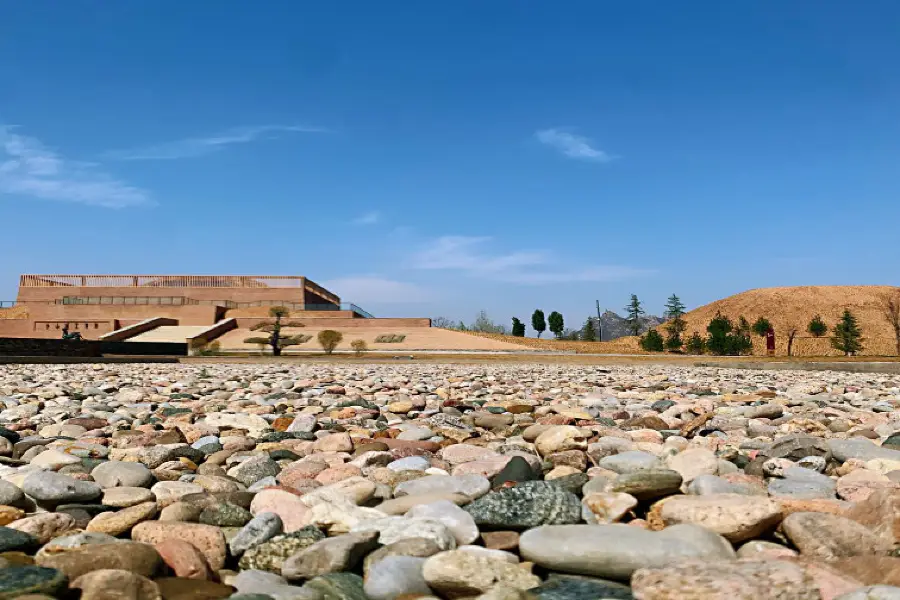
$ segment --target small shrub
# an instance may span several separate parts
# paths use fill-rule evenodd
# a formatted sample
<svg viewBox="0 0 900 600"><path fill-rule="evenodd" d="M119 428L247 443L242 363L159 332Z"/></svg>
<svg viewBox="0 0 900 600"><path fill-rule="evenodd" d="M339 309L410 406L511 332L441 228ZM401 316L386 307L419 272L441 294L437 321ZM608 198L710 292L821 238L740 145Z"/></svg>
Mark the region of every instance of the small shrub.
<svg viewBox="0 0 900 600"><path fill-rule="evenodd" d="M815 315L808 325L807 329L810 334L817 338L825 335L828 331L828 327L825 323L820 315Z"/></svg>
<svg viewBox="0 0 900 600"><path fill-rule="evenodd" d="M247 344L264 345L264 346L269 344L269 339L262 337L251 337L243 339L243 342Z"/></svg>
<svg viewBox="0 0 900 600"><path fill-rule="evenodd" d="M731 321L727 316L717 313L707 327L709 336L706 342L706 347L709 352L716 355L732 356L745 354L752 350L752 342L749 336L750 327L745 318L741 317L737 328L735 328Z"/></svg>
<svg viewBox="0 0 900 600"><path fill-rule="evenodd" d="M669 333L665 341L665 349L675 352L680 351L684 343L682 339L679 334L675 333Z"/></svg>
<svg viewBox="0 0 900 600"><path fill-rule="evenodd" d="M648 352L662 352L664 349L664 340L660 333L654 329L649 329L640 339L640 345L642 349Z"/></svg>
<svg viewBox="0 0 900 600"><path fill-rule="evenodd" d="M202 356L213 356L218 354L221 350L221 344L219 341L207 342L203 340L196 339L192 341L191 346L195 355Z"/></svg>
<svg viewBox="0 0 900 600"><path fill-rule="evenodd" d="M368 349L367 343L362 339L356 339L351 342L351 347L354 351L357 357L361 356L363 352Z"/></svg>
<svg viewBox="0 0 900 600"><path fill-rule="evenodd" d="M385 334L376 336L375 343L400 343L404 341L407 335L399 334Z"/></svg>
<svg viewBox="0 0 900 600"><path fill-rule="evenodd" d="M319 344L321 345L326 354L332 354L333 352L341 342L343 340L343 336L340 332L332 330L322 330L317 336Z"/></svg>
<svg viewBox="0 0 900 600"><path fill-rule="evenodd" d="M687 340L685 344L685 349L689 354L700 355L705 353L706 348L706 344L704 340L698 332L694 332Z"/></svg>
<svg viewBox="0 0 900 600"><path fill-rule="evenodd" d="M764 317L759 317L756 322L752 326L752 330L756 335L761 336L765 336L770 329L772 329L772 326L769 320Z"/></svg>

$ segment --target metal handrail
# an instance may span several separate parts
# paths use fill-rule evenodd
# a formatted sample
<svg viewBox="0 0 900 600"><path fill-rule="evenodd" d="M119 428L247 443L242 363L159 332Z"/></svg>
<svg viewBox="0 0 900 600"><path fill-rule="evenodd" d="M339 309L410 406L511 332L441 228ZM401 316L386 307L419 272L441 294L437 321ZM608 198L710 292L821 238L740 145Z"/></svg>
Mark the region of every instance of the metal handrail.
<svg viewBox="0 0 900 600"><path fill-rule="evenodd" d="M20 287L139 287L206 288L234 288L238 287L261 288L304 288L305 277L299 276L258 275L118 275L26 274L20 276Z"/></svg>

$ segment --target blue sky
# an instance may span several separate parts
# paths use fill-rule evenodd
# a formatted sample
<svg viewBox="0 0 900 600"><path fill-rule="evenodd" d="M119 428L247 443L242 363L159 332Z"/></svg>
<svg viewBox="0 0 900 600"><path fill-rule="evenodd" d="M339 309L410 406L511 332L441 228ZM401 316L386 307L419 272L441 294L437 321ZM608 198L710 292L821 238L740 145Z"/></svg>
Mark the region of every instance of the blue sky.
<svg viewBox="0 0 900 600"><path fill-rule="evenodd" d="M480 308L502 323L515 314L526 321L534 307L561 311L574 326L592 312L594 300L619 310L635 292L656 312L674 291L691 307L753 287L811 284L898 284L897 192L900 181L900 35L900 3L892 1L626 2L595 1L309 2L35 0L0 3L0 208L7 224L0 239L0 300L13 298L19 272L305 274L380 316L445 316L470 321Z"/></svg>

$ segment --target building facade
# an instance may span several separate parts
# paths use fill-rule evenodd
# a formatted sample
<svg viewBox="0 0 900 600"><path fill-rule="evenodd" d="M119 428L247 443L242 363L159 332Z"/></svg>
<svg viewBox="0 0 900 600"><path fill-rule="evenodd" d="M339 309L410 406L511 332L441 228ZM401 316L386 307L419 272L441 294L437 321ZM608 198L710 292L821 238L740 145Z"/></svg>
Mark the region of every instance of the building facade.
<svg viewBox="0 0 900 600"><path fill-rule="evenodd" d="M372 317L354 305L342 305L338 296L303 276L133 275L32 275L21 275L16 301L0 309L0 337L59 338L64 328L79 333L85 338L94 339L150 319L163 319L169 323L188 326L212 326L227 319L256 319L267 316L270 306L280 305L309 318L326 318L359 319Z"/></svg>

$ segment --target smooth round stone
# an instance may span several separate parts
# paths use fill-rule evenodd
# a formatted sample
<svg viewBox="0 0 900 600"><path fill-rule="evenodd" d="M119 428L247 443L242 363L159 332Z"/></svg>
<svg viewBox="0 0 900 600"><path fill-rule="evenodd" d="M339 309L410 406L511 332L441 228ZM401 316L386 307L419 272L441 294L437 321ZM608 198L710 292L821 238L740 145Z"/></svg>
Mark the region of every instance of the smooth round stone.
<svg viewBox="0 0 900 600"><path fill-rule="evenodd" d="M599 462L598 466L621 474L632 473L649 469L659 469L664 467L658 457L649 453L637 450L630 450L602 458Z"/></svg>
<svg viewBox="0 0 900 600"><path fill-rule="evenodd" d="M900 451L900 431L887 437L881 445L881 447L887 449Z"/></svg>
<svg viewBox="0 0 900 600"><path fill-rule="evenodd" d="M58 470L63 467L73 465L81 465L81 458L68 454L52 448L49 448L39 454L30 461L31 466L37 466L51 470Z"/></svg>
<svg viewBox="0 0 900 600"><path fill-rule="evenodd" d="M231 553L235 556L239 556L249 549L269 540L283 532L283 525L281 519L277 514L269 512L265 512L257 515L252 519L230 540L229 545Z"/></svg>
<svg viewBox="0 0 900 600"><path fill-rule="evenodd" d="M836 484L826 477L827 481L815 479L790 478L786 479L770 479L767 488L769 495L773 497L781 497L801 500L824 499L835 499Z"/></svg>
<svg viewBox="0 0 900 600"><path fill-rule="evenodd" d="M430 475L398 484L394 491L396 497L408 495L422 495L434 493L452 493L466 495L473 499L485 495L490 489L491 485L488 479L479 475L461 475L457 476L439 475Z"/></svg>
<svg viewBox="0 0 900 600"><path fill-rule="evenodd" d="M683 523L699 525L720 534L732 542L739 542L760 536L776 527L781 521L782 515L781 506L776 502L764 497L729 494L719 494L703 496L675 496L660 502L659 517L666 527Z"/></svg>
<svg viewBox="0 0 900 600"><path fill-rule="evenodd" d="M51 504L58 504L76 502L85 502L97 499L103 494L100 486L93 482L75 480L70 477L49 471L43 471L30 474L23 481L22 489L27 495L39 502Z"/></svg>
<svg viewBox="0 0 900 600"><path fill-rule="evenodd" d="M723 494L760 495L766 495L766 491L758 487L744 484L734 483L715 475L701 475L691 481L687 488L687 494L702 496L706 495Z"/></svg>
<svg viewBox="0 0 900 600"><path fill-rule="evenodd" d="M221 445L219 436L212 435L201 437L191 444L191 447L202 451L205 446L216 445L222 446Z"/></svg>
<svg viewBox="0 0 900 600"><path fill-rule="evenodd" d="M518 483L535 480L539 478L533 466L527 460L520 456L513 456L491 480L493 487L499 487L509 482Z"/></svg>
<svg viewBox="0 0 900 600"><path fill-rule="evenodd" d="M427 559L422 568L422 574L429 587L447 598L468 597L484 593L497 586L523 591L541 584L541 579L515 564L482 555L460 550L439 553Z"/></svg>
<svg viewBox="0 0 900 600"><path fill-rule="evenodd" d="M378 532L369 532L365 533L349 533L321 540L291 556L282 565L282 576L288 580L303 580L330 573L351 571L361 562L362 558L378 547Z"/></svg>
<svg viewBox="0 0 900 600"><path fill-rule="evenodd" d="M140 504L113 512L105 512L97 515L88 524L86 531L103 533L115 536L125 533L139 523L150 519L156 515L159 510L155 501Z"/></svg>
<svg viewBox="0 0 900 600"><path fill-rule="evenodd" d="M166 600L192 600L207 599L212 600L228 598L235 589L230 586L207 580L172 577L164 577L154 580L160 591L161 596Z"/></svg>
<svg viewBox="0 0 900 600"><path fill-rule="evenodd" d="M199 494L204 492L203 488L192 483L181 481L160 481L152 486L150 490L154 495L161 508L164 508L179 501L186 496L193 494Z"/></svg>
<svg viewBox="0 0 900 600"><path fill-rule="evenodd" d="M228 600L322 600L322 595L312 590L307 590L301 587L292 586L282 577L276 574L258 570L243 570L227 582L237 588L238 593L230 596ZM264 598L254 598L254 596L264 596Z"/></svg>
<svg viewBox="0 0 900 600"><path fill-rule="evenodd" d="M669 600L688 598L728 599L781 598L796 600L817 600L821 598L816 582L801 564L784 561L743 560L715 563L692 561L660 568L647 568L636 571L632 577L631 584L636 597Z"/></svg>
<svg viewBox="0 0 900 600"><path fill-rule="evenodd" d="M675 471L667 469L646 469L628 473L620 474L608 484L606 491L627 493L642 501L655 499L679 493L682 483L682 476Z"/></svg>
<svg viewBox="0 0 900 600"><path fill-rule="evenodd" d="M472 516L454 503L446 500L442 500L432 503L415 506L408 511L405 516L409 518L416 518L431 519L443 523L453 534L458 545L470 544L479 538L479 530Z"/></svg>
<svg viewBox="0 0 900 600"><path fill-rule="evenodd" d="M389 556L373 564L366 574L364 585L364 591L371 600L391 600L406 595L428 595L432 592L422 574L422 569L426 559L412 556Z"/></svg>
<svg viewBox="0 0 900 600"><path fill-rule="evenodd" d="M86 573L100 569L121 569L151 578L161 566L161 558L152 545L126 541L118 541L110 544L89 544L57 554L45 554L36 556L36 564L57 569L65 573L71 581Z"/></svg>
<svg viewBox="0 0 900 600"><path fill-rule="evenodd" d="M833 600L900 600L900 587L881 585L873 585L864 587L848 592L837 597Z"/></svg>
<svg viewBox="0 0 900 600"><path fill-rule="evenodd" d="M706 475L715 475L718 471L718 457L711 451L704 448L694 448L682 452L671 457L667 462L668 467L681 475L684 483L689 483L699 476Z"/></svg>
<svg viewBox="0 0 900 600"><path fill-rule="evenodd" d="M364 572L368 572L371 567L380 561L390 556L410 556L420 558L427 558L443 550L432 539L424 538L407 538L384 546L371 553L365 558L363 568Z"/></svg>
<svg viewBox="0 0 900 600"><path fill-rule="evenodd" d="M876 555L885 555L891 551L893 545L883 538L878 536L870 529L850 519L836 515L813 512L796 512L785 518L782 524L784 532L794 545L800 550L802 555L829 560L855 556Z"/></svg>
<svg viewBox="0 0 900 600"><path fill-rule="evenodd" d="M155 501L155 497L150 490L142 487L112 487L104 490L103 496L101 501L103 505L120 508L125 508L150 501Z"/></svg>
<svg viewBox="0 0 900 600"><path fill-rule="evenodd" d="M828 445L835 459L841 462L854 458L866 461L878 458L890 460L900 460L900 450L896 450L877 445L865 439L857 438L843 440L839 439L831 439L827 441Z"/></svg>
<svg viewBox="0 0 900 600"><path fill-rule="evenodd" d="M250 506L250 511L254 516L265 512L276 513L281 519L285 532L289 533L301 529L310 523L310 509L298 496L285 490L277 489L267 489L256 494Z"/></svg>
<svg viewBox="0 0 900 600"><path fill-rule="evenodd" d="M13 484L3 480L0 480L0 505L15 506L21 502L24 498L24 493L20 488Z"/></svg>
<svg viewBox="0 0 900 600"><path fill-rule="evenodd" d="M417 456L411 456L397 460L396 460L388 464L386 468L396 471L414 470L419 471L424 471L431 467L431 464L429 460L423 457Z"/></svg>
<svg viewBox="0 0 900 600"><path fill-rule="evenodd" d="M585 495L582 501L582 519L591 524L607 524L619 521L630 511L636 507L638 503L636 498L628 494L622 493L612 493L598 492Z"/></svg>
<svg viewBox="0 0 900 600"><path fill-rule="evenodd" d="M386 518L363 521L352 528L351 533L357 533L375 531L379 533L379 541L383 546L406 539L413 538L426 538L433 541L443 550L455 549L456 545L456 540L453 534L445 524L433 520L401 517L384 517Z"/></svg>
<svg viewBox="0 0 900 600"><path fill-rule="evenodd" d="M227 553L226 542L222 530L217 527L201 524L153 521L146 521L134 526L131 536L134 541L156 544L168 539L178 539L186 541L197 547L204 555L212 568L217 571L223 567Z"/></svg>
<svg viewBox="0 0 900 600"><path fill-rule="evenodd" d="M550 427L539 434L534 441L536 449L541 456L546 456L550 454L567 450L585 450L587 446L587 442L584 431L577 427L569 425L556 425Z"/></svg>
<svg viewBox="0 0 900 600"><path fill-rule="evenodd" d="M47 542L56 537L76 528L75 518L68 514L56 512L56 513L45 512L43 513L37 513L14 522L10 524L10 528L15 529L29 534L33 536L42 544Z"/></svg>
<svg viewBox="0 0 900 600"><path fill-rule="evenodd" d="M415 506L432 503L444 500L449 501L459 506L460 505L468 504L471 500L469 497L461 494L447 493L435 493L431 494L410 496L403 496L383 502L375 507L375 509L390 516L404 515Z"/></svg>
<svg viewBox="0 0 900 600"><path fill-rule="evenodd" d="M55 569L36 566L14 566L0 570L0 599L11 600L29 594L41 594L56 595L65 589L67 585L67 578L63 573Z"/></svg>
<svg viewBox="0 0 900 600"><path fill-rule="evenodd" d="M653 532L622 524L605 525L563 525L538 527L524 532L519 541L519 548L522 558L553 571L580 574L627 581L638 568L661 567L693 558L705 560L732 560L735 554L731 544L721 536L697 525L676 525L659 532Z"/></svg>
<svg viewBox="0 0 900 600"><path fill-rule="evenodd" d="M73 550L89 545L96 544L107 544L119 542L120 540L108 534L93 532L83 532L55 538L41 547L35 557L47 556L64 553Z"/></svg>
<svg viewBox="0 0 900 600"><path fill-rule="evenodd" d="M91 477L103 488L127 487L132 488L149 488L155 480L153 474L145 465L135 462L109 461L100 464L91 471Z"/></svg>
<svg viewBox="0 0 900 600"><path fill-rule="evenodd" d="M128 599L141 600L154 600L161 599L160 591L156 583L142 576L122 570L104 569L82 575L71 583L71 588L81 590L81 600L108 600L112 598L120 598L127 594Z"/></svg>
<svg viewBox="0 0 900 600"><path fill-rule="evenodd" d="M0 527L0 552L21 551L25 551L38 545L39 543L36 537L28 533L7 527Z"/></svg>

